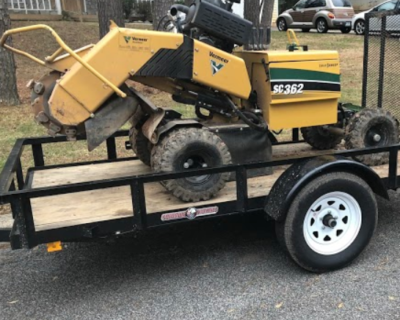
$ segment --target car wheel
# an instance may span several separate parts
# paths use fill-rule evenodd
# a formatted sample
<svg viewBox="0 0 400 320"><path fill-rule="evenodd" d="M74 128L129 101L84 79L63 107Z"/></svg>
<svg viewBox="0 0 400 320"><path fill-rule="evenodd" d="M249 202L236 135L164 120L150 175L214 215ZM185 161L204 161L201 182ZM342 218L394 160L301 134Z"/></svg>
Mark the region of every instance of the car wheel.
<svg viewBox="0 0 400 320"><path fill-rule="evenodd" d="M303 32L307 33L310 32L310 29L306 28L303 28L302 31Z"/></svg>
<svg viewBox="0 0 400 320"><path fill-rule="evenodd" d="M349 27L345 27L347 28L342 28L341 31L343 34L347 34L351 32L351 28Z"/></svg>
<svg viewBox="0 0 400 320"><path fill-rule="evenodd" d="M285 19L283 18L279 18L277 22L277 24L278 30L282 32L287 31L288 27Z"/></svg>
<svg viewBox="0 0 400 320"><path fill-rule="evenodd" d="M328 25L326 20L322 18L321 18L317 20L316 24L317 32L320 33L327 33L328 31Z"/></svg>
<svg viewBox="0 0 400 320"><path fill-rule="evenodd" d="M365 33L365 21L363 20L359 20L357 21L356 21L355 25L354 30L357 35L364 35Z"/></svg>

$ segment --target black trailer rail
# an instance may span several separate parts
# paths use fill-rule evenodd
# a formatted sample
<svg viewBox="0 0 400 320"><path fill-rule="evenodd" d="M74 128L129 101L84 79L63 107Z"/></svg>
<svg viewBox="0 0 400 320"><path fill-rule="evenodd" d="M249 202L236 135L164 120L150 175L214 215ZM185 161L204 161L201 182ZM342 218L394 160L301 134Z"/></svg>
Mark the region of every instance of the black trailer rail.
<svg viewBox="0 0 400 320"><path fill-rule="evenodd" d="M198 220L245 213L259 212L264 209L266 197L248 198L248 171L253 169L270 168L290 165L311 159L317 156L301 156L279 159L269 162L234 165L164 174L153 173L126 177L40 188L31 188L32 172L54 168L63 168L89 164L111 163L132 160L137 158L117 158L116 138L128 136L128 131L120 131L107 140L107 159L98 161L73 163L67 164L46 166L43 149L43 145L66 142L66 138L62 136L54 138L48 137L21 139L17 140L11 152L0 176L0 204L10 204L14 221L11 229L0 229L0 242L10 242L13 249L32 248L38 245L58 241L66 242L73 241L84 241L107 236L114 236L139 230L157 227L173 223L185 223L190 221L194 218ZM160 208L159 212L147 215L145 187L146 184L172 179L176 179L208 174L226 173L227 172L236 172L236 201L218 202L211 204L218 207L218 212L214 215L194 217L187 216L188 219L169 221L162 220L163 215L171 213ZM131 217L41 231L36 230L31 205L32 199L117 187L129 186L131 191L133 213ZM388 176L381 180L387 189L397 190L399 184L398 167L398 156L400 145L395 145L387 147L339 152L327 152L325 156L344 157L349 158L361 155L388 152L389 156ZM27 170L26 178L24 177L21 157L24 150L29 147L34 163L34 167ZM293 139L288 143L299 143L297 129L293 134ZM196 209L209 208L210 205L196 207Z"/></svg>

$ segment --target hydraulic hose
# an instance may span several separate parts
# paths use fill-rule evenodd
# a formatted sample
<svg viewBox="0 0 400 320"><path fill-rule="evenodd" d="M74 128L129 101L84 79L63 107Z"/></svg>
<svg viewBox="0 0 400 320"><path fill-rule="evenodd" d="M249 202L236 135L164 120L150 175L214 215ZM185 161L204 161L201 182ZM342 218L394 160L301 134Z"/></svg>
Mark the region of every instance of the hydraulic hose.
<svg viewBox="0 0 400 320"><path fill-rule="evenodd" d="M227 101L234 113L245 123L250 127L256 130L264 132L268 130L268 127L266 123L264 122L262 122L259 124L254 123L251 119L244 114L232 101L229 97L225 97L227 98Z"/></svg>

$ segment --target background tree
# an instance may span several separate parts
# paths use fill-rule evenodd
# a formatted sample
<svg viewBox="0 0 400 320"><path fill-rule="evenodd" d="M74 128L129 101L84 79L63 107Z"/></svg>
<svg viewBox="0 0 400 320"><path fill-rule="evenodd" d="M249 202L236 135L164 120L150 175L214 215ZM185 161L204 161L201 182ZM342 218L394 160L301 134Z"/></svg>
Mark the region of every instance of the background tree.
<svg viewBox="0 0 400 320"><path fill-rule="evenodd" d="M14 57L11 52L1 47L0 52L0 104L12 105L16 105L20 104L20 101L17 88L16 75L15 70L16 70ZM0 36L6 31L10 28L11 22L8 10L7 4L7 0L0 0ZM10 45L12 45L11 39L10 37L7 43Z"/></svg>
<svg viewBox="0 0 400 320"><path fill-rule="evenodd" d="M246 19L253 22L254 26L271 27L274 7L274 0L245 0L244 5L245 3L244 14Z"/></svg>
<svg viewBox="0 0 400 320"><path fill-rule="evenodd" d="M104 37L109 31L110 20L113 20L119 27L124 27L124 19L123 0L97 0L98 8L99 27L100 33L100 38Z"/></svg>
<svg viewBox="0 0 400 320"><path fill-rule="evenodd" d="M154 30L156 30L161 20L168 12L170 8L175 2L174 0L157 0L153 2L153 24Z"/></svg>

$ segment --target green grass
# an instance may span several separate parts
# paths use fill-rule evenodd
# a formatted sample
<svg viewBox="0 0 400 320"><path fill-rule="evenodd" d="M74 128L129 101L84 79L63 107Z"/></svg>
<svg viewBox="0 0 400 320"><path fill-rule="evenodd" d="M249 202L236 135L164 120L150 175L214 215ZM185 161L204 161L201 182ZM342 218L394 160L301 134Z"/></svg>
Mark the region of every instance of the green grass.
<svg viewBox="0 0 400 320"><path fill-rule="evenodd" d="M16 107L0 106L0 171L3 167L7 157L16 139L26 137L33 137L46 135L45 129L34 122L29 103L29 92L24 85L32 78L39 78L47 71L43 68L24 58L16 57L18 85L23 105ZM298 33L298 36L302 44L308 44L310 49L331 50L338 50L340 54L342 67L343 101L360 104L361 96L363 44L363 39L352 35L330 34L321 35L313 33L307 34ZM46 146L45 150L46 164L52 164L99 159L105 157L105 147L102 146L91 153L88 152L84 142L72 142L70 143ZM68 22L50 22L51 26L58 31L63 39L74 48L96 42L98 35L97 25ZM50 35L38 32L34 35L24 35L14 37L14 45L34 53L42 58L55 50L56 46L51 39ZM168 95L157 90L146 90L145 94L153 99L156 104L162 107L172 107L183 113L187 118L193 114L193 107L179 105L172 101ZM285 50L287 42L286 34L273 31L271 50ZM29 150L23 154L23 162L26 168L33 164L29 156ZM122 140L117 149L121 155L131 155L130 151L124 150ZM29 23L15 23L14 27L28 25Z"/></svg>

